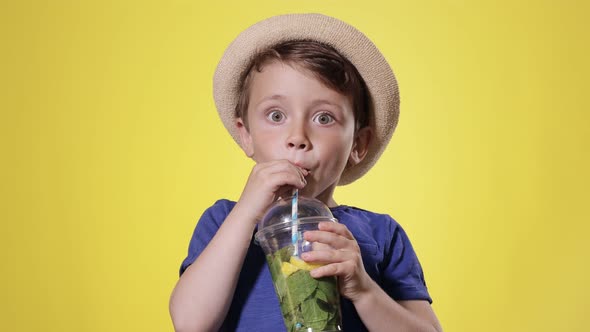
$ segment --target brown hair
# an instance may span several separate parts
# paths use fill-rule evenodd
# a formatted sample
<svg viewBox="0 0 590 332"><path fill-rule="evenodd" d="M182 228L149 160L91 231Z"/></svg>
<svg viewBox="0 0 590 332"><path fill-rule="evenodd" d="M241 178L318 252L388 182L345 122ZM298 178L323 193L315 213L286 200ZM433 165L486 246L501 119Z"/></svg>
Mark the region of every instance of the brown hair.
<svg viewBox="0 0 590 332"><path fill-rule="evenodd" d="M253 69L261 73L265 64L274 61L279 61L285 63L291 63L311 72L315 77L328 87L342 94L351 98L355 120L355 131L368 125L368 109L369 105L366 85L355 66L347 59L330 46L313 40L294 40L280 43L256 55L242 75L239 82L238 99L234 116L242 118L247 128L247 113Z"/></svg>

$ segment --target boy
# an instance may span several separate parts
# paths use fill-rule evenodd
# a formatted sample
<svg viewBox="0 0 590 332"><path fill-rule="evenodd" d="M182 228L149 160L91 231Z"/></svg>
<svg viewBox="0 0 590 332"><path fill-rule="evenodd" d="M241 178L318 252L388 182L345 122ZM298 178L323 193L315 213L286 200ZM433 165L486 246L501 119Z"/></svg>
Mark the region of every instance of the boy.
<svg viewBox="0 0 590 332"><path fill-rule="evenodd" d="M420 265L405 233L391 217L337 204L333 198L334 187L352 182L363 175L376 161L389 141L397 122L399 103L396 81L390 67L375 46L359 31L337 19L315 14L297 14L273 17L258 23L241 33L226 51L218 66L214 79L214 94L219 114L225 126L247 155L256 162L238 201L219 200L205 212L198 223L189 247L189 253L181 267L181 277L171 296L170 311L176 331L284 331L285 327L263 252L253 241L256 224L271 203L297 188L302 195L319 199L329 207L340 223L321 223L318 231L304 233L305 240L327 244L334 249L309 252L301 256L306 262L325 264L311 271L312 277L338 276L342 303L343 331L442 331L432 308Z"/></svg>

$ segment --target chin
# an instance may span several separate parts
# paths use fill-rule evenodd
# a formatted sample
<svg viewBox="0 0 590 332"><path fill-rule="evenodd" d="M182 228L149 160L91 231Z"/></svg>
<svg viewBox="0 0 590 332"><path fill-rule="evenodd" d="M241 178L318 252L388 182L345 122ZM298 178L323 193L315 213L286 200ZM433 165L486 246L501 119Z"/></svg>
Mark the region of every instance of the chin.
<svg viewBox="0 0 590 332"><path fill-rule="evenodd" d="M312 188L304 187L304 188L299 190L299 195L307 197L314 197L317 195L314 195L314 190Z"/></svg>
<svg viewBox="0 0 590 332"><path fill-rule="evenodd" d="M311 198L315 198L320 194L315 188L307 186L300 190L299 189L299 193L302 197L303 196Z"/></svg>
<svg viewBox="0 0 590 332"><path fill-rule="evenodd" d="M326 188L319 188L316 186L312 185L307 186L302 189L299 191L300 195L307 197L314 198L322 200L324 199L327 200L332 197L333 190L335 186L329 186ZM318 198L321 196L322 199Z"/></svg>

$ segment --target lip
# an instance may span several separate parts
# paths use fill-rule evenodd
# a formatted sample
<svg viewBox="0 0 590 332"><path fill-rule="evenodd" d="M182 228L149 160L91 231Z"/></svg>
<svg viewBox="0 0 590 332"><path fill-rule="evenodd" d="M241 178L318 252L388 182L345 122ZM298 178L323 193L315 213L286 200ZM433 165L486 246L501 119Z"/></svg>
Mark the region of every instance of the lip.
<svg viewBox="0 0 590 332"><path fill-rule="evenodd" d="M301 168L306 170L309 174L310 170L310 168L303 164L303 163L296 162L294 163L293 164Z"/></svg>

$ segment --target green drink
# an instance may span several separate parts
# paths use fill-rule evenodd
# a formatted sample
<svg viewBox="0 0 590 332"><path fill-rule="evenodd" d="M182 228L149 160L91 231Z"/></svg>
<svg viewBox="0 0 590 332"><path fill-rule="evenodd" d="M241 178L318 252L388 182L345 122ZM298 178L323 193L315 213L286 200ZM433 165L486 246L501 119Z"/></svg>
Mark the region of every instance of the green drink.
<svg viewBox="0 0 590 332"><path fill-rule="evenodd" d="M265 253L287 331L296 332L341 331L340 296L336 277L326 277L316 279L310 276L310 271L320 265L309 264L300 258L300 254L308 251L332 249L327 245L319 242L311 243L305 240L303 234L307 231L318 230L319 222L336 222L329 208L318 200L303 197L299 197L297 205L298 213L294 213L293 200L281 199L273 204L259 223L255 239Z"/></svg>
<svg viewBox="0 0 590 332"><path fill-rule="evenodd" d="M303 261L296 257L292 256L293 246L287 246L272 254L266 256L270 269L276 293L279 299L285 324L288 332L303 331L340 331L341 320L340 311L340 301L336 277L327 277L316 279L310 276L309 271L316 267Z"/></svg>

